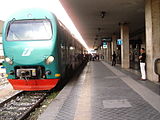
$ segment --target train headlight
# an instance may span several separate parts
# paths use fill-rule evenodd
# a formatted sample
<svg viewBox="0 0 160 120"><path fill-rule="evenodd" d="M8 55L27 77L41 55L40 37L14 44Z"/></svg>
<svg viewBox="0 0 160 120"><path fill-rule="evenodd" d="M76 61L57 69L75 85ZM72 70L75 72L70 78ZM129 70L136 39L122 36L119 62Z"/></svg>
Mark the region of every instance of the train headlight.
<svg viewBox="0 0 160 120"><path fill-rule="evenodd" d="M13 65L13 62L10 58L6 57L5 60L5 61L11 65L12 63Z"/></svg>
<svg viewBox="0 0 160 120"><path fill-rule="evenodd" d="M50 64L51 63L54 61L54 57L53 56L49 56L46 60L46 64Z"/></svg>

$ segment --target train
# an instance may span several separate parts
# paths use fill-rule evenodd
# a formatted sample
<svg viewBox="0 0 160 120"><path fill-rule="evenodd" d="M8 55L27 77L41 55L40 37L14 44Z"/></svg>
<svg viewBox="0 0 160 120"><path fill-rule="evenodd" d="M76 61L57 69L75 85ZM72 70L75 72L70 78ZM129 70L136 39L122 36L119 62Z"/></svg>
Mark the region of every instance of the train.
<svg viewBox="0 0 160 120"><path fill-rule="evenodd" d="M5 58L3 64L6 68L6 76L8 80L11 84L15 90L33 91L46 90L50 90L56 87L59 83L63 83L66 76L72 75L74 70L75 70L84 63L83 54L85 48L79 42L53 13L47 10L41 9L34 8L30 9L26 9L19 11L12 15L5 21L2 32L2 37L4 53Z"/></svg>

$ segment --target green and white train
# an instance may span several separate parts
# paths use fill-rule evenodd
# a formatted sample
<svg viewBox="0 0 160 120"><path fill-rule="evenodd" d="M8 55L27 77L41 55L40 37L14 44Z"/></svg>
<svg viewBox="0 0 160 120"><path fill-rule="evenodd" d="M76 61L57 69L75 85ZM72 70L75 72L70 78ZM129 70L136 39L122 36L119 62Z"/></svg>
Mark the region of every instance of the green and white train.
<svg viewBox="0 0 160 120"><path fill-rule="evenodd" d="M60 80L63 84L63 78L68 75L79 66L83 63L83 52L84 48L70 33L59 20L57 20L56 16L52 13L48 11L41 9L27 9L16 13L11 16L5 23L3 29L2 35L4 52L5 60L3 64L6 68L6 71L9 82L11 83L14 89L21 90L31 91L40 90L49 90L55 87Z"/></svg>

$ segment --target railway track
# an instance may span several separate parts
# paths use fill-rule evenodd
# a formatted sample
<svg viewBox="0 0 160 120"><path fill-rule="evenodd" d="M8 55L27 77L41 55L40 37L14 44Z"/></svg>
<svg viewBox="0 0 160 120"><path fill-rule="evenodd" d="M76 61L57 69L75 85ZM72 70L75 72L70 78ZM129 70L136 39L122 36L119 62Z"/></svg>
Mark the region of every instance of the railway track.
<svg viewBox="0 0 160 120"><path fill-rule="evenodd" d="M23 91L10 98L0 104L0 120L21 120L27 117L30 113L31 112L38 106L40 105L40 104L45 98L48 94L49 93L43 92L27 92Z"/></svg>

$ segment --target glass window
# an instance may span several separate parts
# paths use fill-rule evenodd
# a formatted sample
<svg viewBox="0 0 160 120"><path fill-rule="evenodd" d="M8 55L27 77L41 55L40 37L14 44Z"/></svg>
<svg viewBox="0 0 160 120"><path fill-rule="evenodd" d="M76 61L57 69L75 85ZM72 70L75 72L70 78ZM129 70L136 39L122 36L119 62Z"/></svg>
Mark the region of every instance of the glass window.
<svg viewBox="0 0 160 120"><path fill-rule="evenodd" d="M11 22L8 28L7 35L7 41L14 41L31 40L47 40L51 39L52 35L52 29L50 21L46 19L42 19L44 20L25 20L15 21Z"/></svg>

